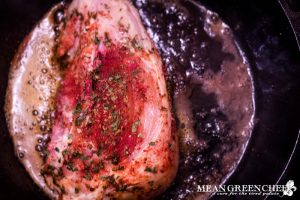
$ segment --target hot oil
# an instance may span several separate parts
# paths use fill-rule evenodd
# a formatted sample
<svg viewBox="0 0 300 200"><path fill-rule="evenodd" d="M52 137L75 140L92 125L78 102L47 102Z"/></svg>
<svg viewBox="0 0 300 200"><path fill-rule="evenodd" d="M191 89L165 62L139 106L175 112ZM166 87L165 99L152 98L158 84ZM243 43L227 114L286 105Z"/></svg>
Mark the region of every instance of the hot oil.
<svg viewBox="0 0 300 200"><path fill-rule="evenodd" d="M179 171L173 185L164 193L160 199L207 199L211 193L200 193L198 189L199 185L218 185L225 182L236 167L242 157L251 134L254 113L253 94L253 86L248 62L237 44L231 30L221 19L218 15L191 1L170 0L166 1L153 0L147 1L137 0L133 2L138 8L144 24L147 30L160 52L165 66L165 72L172 98L174 111L177 121L177 126L180 137L181 150Z"/></svg>
<svg viewBox="0 0 300 200"><path fill-rule="evenodd" d="M48 12L35 28L25 39L21 45L11 64L8 87L7 89L5 111L9 130L14 143L16 154L36 184L40 186L50 197L55 197L55 193L49 189L45 182L44 178L41 174L41 170L44 163L44 159L48 154L46 146L50 139L49 133L51 133L52 121L55 114L55 95L61 79L58 66L53 64L52 60L55 36L53 20L53 13L63 5L58 4Z"/></svg>

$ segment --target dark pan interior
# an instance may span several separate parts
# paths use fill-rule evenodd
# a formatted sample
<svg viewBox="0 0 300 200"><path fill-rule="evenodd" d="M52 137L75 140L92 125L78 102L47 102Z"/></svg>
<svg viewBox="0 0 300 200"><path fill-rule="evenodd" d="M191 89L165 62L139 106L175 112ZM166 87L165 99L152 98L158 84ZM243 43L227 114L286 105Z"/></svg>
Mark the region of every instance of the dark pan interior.
<svg viewBox="0 0 300 200"><path fill-rule="evenodd" d="M298 105L300 101L300 81L299 77L300 73L300 62L299 49L294 34L286 17L278 2L274 1L244 1L231 1L201 1L207 6L221 15L230 26L235 30L235 34L242 48L250 62L254 80L255 88L255 96L256 114L254 131L247 150L239 166L231 178L229 179L228 184L286 184L287 180L299 180L299 175L296 175L296 157L299 156L299 146L296 146L299 136L300 109ZM293 156L292 165L285 170L291 156ZM232 197L229 199L248 199L249 197ZM256 196L252 199L263 199L267 197ZM215 197L211 199L226 199L229 197ZM274 196L268 199L276 199ZM291 154L295 151L294 155Z"/></svg>
<svg viewBox="0 0 300 200"><path fill-rule="evenodd" d="M291 156L298 137L300 117L300 108L298 104L300 100L300 60L299 51L294 34L284 13L277 1L268 1L254 0L250 1L236 0L230 0L226 1L218 0L211 1L207 0L202 0L201 3L219 14L222 18L234 31L235 35L247 57L250 63L254 79L256 112L254 131L245 155L238 168L229 180L229 183L238 184L275 184L281 176ZM57 1L23 0L2 0L0 4L0 82L0 105L1 109L0 138L0 199L47 199L33 183L15 156L5 120L3 109L5 92L7 83L9 65L19 44L48 9ZM287 174L294 177L283 176L288 179L295 179L294 175L290 170ZM222 197L215 197L212 199L222 199ZM255 199L262 199L265 197L255 197Z"/></svg>

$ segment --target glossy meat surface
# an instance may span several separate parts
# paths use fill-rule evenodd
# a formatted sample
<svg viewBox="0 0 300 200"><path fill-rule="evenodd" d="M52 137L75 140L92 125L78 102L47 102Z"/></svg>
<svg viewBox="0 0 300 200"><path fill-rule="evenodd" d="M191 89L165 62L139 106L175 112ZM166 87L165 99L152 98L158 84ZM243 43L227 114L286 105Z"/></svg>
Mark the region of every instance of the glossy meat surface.
<svg viewBox="0 0 300 200"><path fill-rule="evenodd" d="M63 78L56 96L56 112L52 130L51 140L47 149L49 153L43 168L43 174L49 187L57 192L58 198L67 199L146 199L156 196L165 190L176 175L178 162L178 147L176 135L172 130L172 117L169 99L163 74L161 59L144 29L137 12L130 2L123 0L74 0L66 11L66 17L64 22L61 26L61 32L58 39L57 58L66 61Z"/></svg>

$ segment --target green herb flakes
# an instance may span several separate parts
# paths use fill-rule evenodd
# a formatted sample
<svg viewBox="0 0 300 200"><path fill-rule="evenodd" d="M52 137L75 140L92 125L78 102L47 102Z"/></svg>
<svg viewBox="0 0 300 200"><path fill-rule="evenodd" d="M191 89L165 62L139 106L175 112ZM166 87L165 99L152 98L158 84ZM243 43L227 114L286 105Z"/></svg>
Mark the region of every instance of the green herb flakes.
<svg viewBox="0 0 300 200"><path fill-rule="evenodd" d="M119 162L119 155L116 153L114 153L112 157L112 164L117 165Z"/></svg>
<svg viewBox="0 0 300 200"><path fill-rule="evenodd" d="M76 106L74 112L73 110L73 114L80 114L82 110L82 106L80 102L78 102Z"/></svg>
<svg viewBox="0 0 300 200"><path fill-rule="evenodd" d="M90 174L86 174L85 177L86 180L91 180L91 175Z"/></svg>
<svg viewBox="0 0 300 200"><path fill-rule="evenodd" d="M135 121L132 125L132 128L131 129L133 133L137 132L137 129L140 124L140 120Z"/></svg>
<svg viewBox="0 0 300 200"><path fill-rule="evenodd" d="M68 154L68 149L67 151L66 149L62 151L62 154L63 156Z"/></svg>
<svg viewBox="0 0 300 200"><path fill-rule="evenodd" d="M143 49L137 38L137 36L135 36L131 41L132 46L136 49L141 50Z"/></svg>
<svg viewBox="0 0 300 200"><path fill-rule="evenodd" d="M78 116L75 120L75 126L77 126L77 127L81 125L85 118L83 115Z"/></svg>
<svg viewBox="0 0 300 200"><path fill-rule="evenodd" d="M113 169L111 170L116 171L120 171L125 169L125 167L123 166L116 166L118 167L113 167Z"/></svg>
<svg viewBox="0 0 300 200"><path fill-rule="evenodd" d="M102 161L99 162L99 167L100 169L104 169L104 165Z"/></svg>
<svg viewBox="0 0 300 200"><path fill-rule="evenodd" d="M148 166L146 166L145 170L146 172L155 173L157 172L156 167L152 167L152 168Z"/></svg>
<svg viewBox="0 0 300 200"><path fill-rule="evenodd" d="M95 44L95 45L99 45L101 41L100 40L98 37L98 33L96 32L94 36L93 40Z"/></svg>
<svg viewBox="0 0 300 200"><path fill-rule="evenodd" d="M149 146L155 146L155 142L151 142L150 141Z"/></svg>
<svg viewBox="0 0 300 200"><path fill-rule="evenodd" d="M75 167L73 162L67 162L66 167L67 169L74 172L75 171L77 171L76 165Z"/></svg>
<svg viewBox="0 0 300 200"><path fill-rule="evenodd" d="M93 166L92 172L94 173L98 173L100 169L99 166L95 166L94 168Z"/></svg>
<svg viewBox="0 0 300 200"><path fill-rule="evenodd" d="M72 153L72 155L74 158L78 158L82 155L77 151L76 151Z"/></svg>

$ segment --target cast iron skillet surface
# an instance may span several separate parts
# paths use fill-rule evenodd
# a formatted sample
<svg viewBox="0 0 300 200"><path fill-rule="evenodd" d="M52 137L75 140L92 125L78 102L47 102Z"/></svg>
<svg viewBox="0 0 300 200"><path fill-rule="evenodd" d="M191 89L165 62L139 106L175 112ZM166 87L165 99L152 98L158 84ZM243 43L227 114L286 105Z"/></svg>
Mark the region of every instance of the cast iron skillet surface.
<svg viewBox="0 0 300 200"><path fill-rule="evenodd" d="M256 113L254 130L245 155L238 168L229 180L228 184L275 184L283 173L293 151L298 135L300 112L298 104L300 100L300 59L299 52L294 34L284 13L277 1L264 1L254 0L250 1L236 0L230 0L226 1L218 0L211 1L207 0L201 0L201 4L218 13L221 17L232 29L242 49L245 53L250 63L255 85L255 95ZM7 83L9 65L19 44L52 5L60 1L20 0L5 0L0 3L0 73L1 78L0 91L0 107L3 108ZM0 141L0 199L46 199L42 192L35 186L14 154L13 146L8 133L3 110L1 108ZM287 180L296 178L284 176ZM222 197L213 197L213 199L222 199ZM262 199L265 197L255 197L255 199Z"/></svg>

